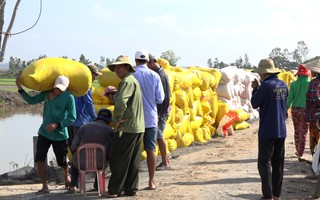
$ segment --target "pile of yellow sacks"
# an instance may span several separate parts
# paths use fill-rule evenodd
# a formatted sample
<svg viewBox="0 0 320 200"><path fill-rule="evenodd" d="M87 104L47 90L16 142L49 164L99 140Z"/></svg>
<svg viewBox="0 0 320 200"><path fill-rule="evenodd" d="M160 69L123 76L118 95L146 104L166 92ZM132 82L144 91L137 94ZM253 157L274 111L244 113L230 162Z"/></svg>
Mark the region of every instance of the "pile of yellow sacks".
<svg viewBox="0 0 320 200"><path fill-rule="evenodd" d="M216 134L216 129L224 115L230 111L229 105L219 100L216 90L219 84L222 74L218 69L192 66L186 68L176 67L172 67L166 59L158 59L157 62L163 67L167 74L169 79L171 95L171 100L170 102L171 110L164 133L164 137L167 144L167 151L169 153L179 147L189 146L195 141L201 143L206 143L209 139ZM84 65L78 62L72 60L61 58L45 58L34 62L24 69L22 76L22 84L31 89L39 91L44 91L52 88L56 77L60 75L66 75L70 80L69 90L76 96L80 96L85 94L91 86L91 74L89 69ZM117 87L120 81L116 74L107 68L100 69L102 75L98 77L99 86L93 88L92 96L96 112L103 108L109 108L113 113L114 105L106 97L102 95L106 87L111 85ZM250 114L240 109L232 110L237 113L238 119L232 125L232 129L237 130L246 129L251 125L245 121L250 118ZM292 72L282 71L278 76L289 85L292 81L296 80ZM142 158L146 158L146 153L142 151ZM157 155L159 152L157 147Z"/></svg>

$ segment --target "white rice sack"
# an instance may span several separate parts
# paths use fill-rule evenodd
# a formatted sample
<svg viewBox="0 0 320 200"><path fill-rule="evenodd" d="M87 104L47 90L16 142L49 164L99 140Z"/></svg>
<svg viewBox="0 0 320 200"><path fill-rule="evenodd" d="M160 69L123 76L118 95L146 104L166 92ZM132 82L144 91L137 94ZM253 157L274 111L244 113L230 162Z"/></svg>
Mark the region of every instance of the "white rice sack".
<svg viewBox="0 0 320 200"><path fill-rule="evenodd" d="M218 96L220 97L224 97L230 100L230 99L234 97L234 88L233 81L230 81L226 84L219 84L216 90Z"/></svg>
<svg viewBox="0 0 320 200"><path fill-rule="evenodd" d="M235 66L229 66L225 67L221 69L220 70L220 71L222 75L220 82L220 84L226 84L230 81L235 79L236 73L238 68Z"/></svg>

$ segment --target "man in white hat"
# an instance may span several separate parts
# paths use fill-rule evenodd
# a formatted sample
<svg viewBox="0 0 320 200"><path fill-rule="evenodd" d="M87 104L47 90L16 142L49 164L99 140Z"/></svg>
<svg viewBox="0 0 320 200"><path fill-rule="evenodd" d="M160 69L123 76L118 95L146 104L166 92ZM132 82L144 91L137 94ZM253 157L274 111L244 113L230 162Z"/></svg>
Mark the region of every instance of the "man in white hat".
<svg viewBox="0 0 320 200"><path fill-rule="evenodd" d="M58 76L55 81L53 88L52 90L42 92L34 96L30 96L27 92L24 91L20 82L21 80L19 76L16 79L16 84L19 92L25 101L29 104L36 104L44 101L43 114L43 120L38 132L38 137L36 149L35 162L37 162L37 168L39 177L42 184L42 188L36 192L37 195L49 193L46 171L46 166L45 161L47 157L48 150L52 144L58 165L64 170L66 190L69 185L71 180L69 175L67 162L68 144L67 142L68 138L68 132L67 127L75 121L76 117L76 113L75 102L72 94L67 89L69 85L69 79L65 76Z"/></svg>
<svg viewBox="0 0 320 200"><path fill-rule="evenodd" d="M156 189L155 179L156 163L156 157L155 150L156 152L157 133L158 119L157 104L161 104L165 98L164 91L160 77L157 73L152 70L148 68L147 64L149 60L149 54L144 50L140 50L135 53L135 58L136 66L135 71L136 71L133 75L138 81L141 87L143 99L143 104L145 124L144 144L144 148L147 154L147 163L149 175L149 184L147 188L151 190Z"/></svg>
<svg viewBox="0 0 320 200"><path fill-rule="evenodd" d="M283 178L285 148L286 128L286 102L288 94L288 88L285 82L278 79L277 75L281 71L275 68L274 63L271 59L262 59L259 63L258 67L255 71L261 78L260 83L256 80L252 83L253 91L251 100L252 106L255 109L259 108L259 113L260 119L259 119L258 142L258 169L261 179L263 198L261 199L279 200L281 195L282 182Z"/></svg>

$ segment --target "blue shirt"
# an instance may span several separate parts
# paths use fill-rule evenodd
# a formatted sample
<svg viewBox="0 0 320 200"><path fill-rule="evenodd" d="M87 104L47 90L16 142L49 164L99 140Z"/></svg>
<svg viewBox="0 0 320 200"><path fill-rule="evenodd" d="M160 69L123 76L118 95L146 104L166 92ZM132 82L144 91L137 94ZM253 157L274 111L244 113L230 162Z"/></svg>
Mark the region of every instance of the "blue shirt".
<svg viewBox="0 0 320 200"><path fill-rule="evenodd" d="M73 97L75 98L76 112L77 115L76 120L72 125L73 126L80 127L86 123L91 121L96 118L96 115L95 110L93 105L92 94L92 88L90 88L88 92L84 95L79 97Z"/></svg>
<svg viewBox="0 0 320 200"><path fill-rule="evenodd" d="M255 109L259 108L259 118L260 116L258 135L259 140L264 139L271 139L282 138L286 137L286 102L288 94L288 89L286 83L278 79L277 75L270 75L263 80L259 88L253 90L252 99L251 98L252 107Z"/></svg>
<svg viewBox="0 0 320 200"><path fill-rule="evenodd" d="M163 101L165 96L164 93L163 87L159 75L155 72L151 70L145 65L140 65L135 68L136 73L134 71L133 75L138 81L140 85L142 93L143 103L144 116L145 124L145 128L150 128L157 127L158 121L157 104L161 104Z"/></svg>

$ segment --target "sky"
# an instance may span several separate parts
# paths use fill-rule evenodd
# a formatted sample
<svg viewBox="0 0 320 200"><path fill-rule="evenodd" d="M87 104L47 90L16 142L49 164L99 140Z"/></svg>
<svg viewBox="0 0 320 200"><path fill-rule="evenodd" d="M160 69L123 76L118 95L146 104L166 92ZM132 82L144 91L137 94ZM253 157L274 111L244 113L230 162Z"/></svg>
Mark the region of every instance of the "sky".
<svg viewBox="0 0 320 200"><path fill-rule="evenodd" d="M66 56L71 59L79 60L81 54L91 61L100 64L100 57L115 58L120 55L128 55L134 65L134 55L137 50L144 49L158 57L167 50L173 50L176 56L180 58L176 66L201 66L206 67L209 58L218 60L228 64L234 62L239 58L247 55L251 64L257 66L260 59L267 58L272 49L278 47L282 49L286 48L291 52L295 50L299 41L305 41L310 50L308 56L310 58L320 55L320 28L319 24L320 16L320 1L316 0L222 0L120 0L116 1L104 0L43 0L41 16L37 24L31 29L21 34L11 36L7 43L4 62L8 62L11 56L27 61L38 58L41 54L50 57L59 57ZM31 27L37 20L40 10L40 0L21 0L11 33L16 33ZM5 18L4 31L6 31L10 20L15 2L14 0L7 0L5 11Z"/></svg>

